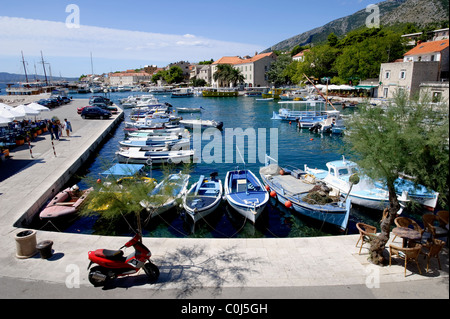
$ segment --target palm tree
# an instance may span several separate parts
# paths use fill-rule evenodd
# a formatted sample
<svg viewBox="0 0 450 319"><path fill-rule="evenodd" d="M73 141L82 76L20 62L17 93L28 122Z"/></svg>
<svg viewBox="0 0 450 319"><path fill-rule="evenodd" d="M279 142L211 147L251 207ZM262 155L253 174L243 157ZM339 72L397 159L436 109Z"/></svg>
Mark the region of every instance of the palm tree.
<svg viewBox="0 0 450 319"><path fill-rule="evenodd" d="M244 77L241 73L240 70L233 68L233 66L229 64L218 64L216 67L216 71L213 76L214 80L219 82L219 86L227 86L227 88L231 82L235 87L237 83L240 83L244 81Z"/></svg>
<svg viewBox="0 0 450 319"><path fill-rule="evenodd" d="M236 69L237 68L232 68L230 75L229 74L229 79L231 83L235 86L239 83L240 83L244 82L244 78L245 79L240 70Z"/></svg>

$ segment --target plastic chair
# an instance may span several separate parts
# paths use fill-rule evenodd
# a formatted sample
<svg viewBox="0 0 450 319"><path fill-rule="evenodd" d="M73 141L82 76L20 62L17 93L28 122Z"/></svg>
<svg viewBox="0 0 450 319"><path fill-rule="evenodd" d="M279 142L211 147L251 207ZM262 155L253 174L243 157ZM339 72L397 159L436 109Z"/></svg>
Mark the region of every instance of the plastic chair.
<svg viewBox="0 0 450 319"><path fill-rule="evenodd" d="M439 257L439 254L443 247L444 247L445 243L444 241L437 239L432 239L431 241L421 247L428 249L428 252L423 254L427 255L426 256L427 260L427 273L429 269L429 262L432 257L436 258L438 262L439 268L440 269L442 269Z"/></svg>
<svg viewBox="0 0 450 319"><path fill-rule="evenodd" d="M361 240L361 245L360 247L359 254L361 253L362 247L364 243L368 243L373 240L376 236L376 231L377 231L376 227L362 223L357 223L356 226L359 232L360 236L356 244L356 247L358 247L358 244Z"/></svg>
<svg viewBox="0 0 450 319"><path fill-rule="evenodd" d="M409 248L405 248L397 246L390 244L389 247L389 266L391 266L391 260L393 255L397 256L405 261L404 264L404 274L406 278L406 271L407 263L410 261L414 261L416 264L420 274L422 274L418 261L418 258L422 248L422 245L418 244L414 247Z"/></svg>
<svg viewBox="0 0 450 319"><path fill-rule="evenodd" d="M431 234L431 238L434 239L440 237L444 237L448 235L448 230L440 226L435 225L441 223L441 219L438 215L430 214L426 214L422 216L423 220L424 226L425 231Z"/></svg>
<svg viewBox="0 0 450 319"><path fill-rule="evenodd" d="M417 231L422 235L424 231L419 225L417 222L409 218L401 216L394 219L394 222L398 228L399 227L412 228ZM397 235L394 236L393 241L396 239Z"/></svg>

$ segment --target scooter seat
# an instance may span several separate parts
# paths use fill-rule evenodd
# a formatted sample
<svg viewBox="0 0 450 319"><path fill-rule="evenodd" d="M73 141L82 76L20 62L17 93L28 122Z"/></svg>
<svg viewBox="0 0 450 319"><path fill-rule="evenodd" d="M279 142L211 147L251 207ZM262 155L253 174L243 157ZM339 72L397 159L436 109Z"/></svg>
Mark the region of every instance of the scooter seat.
<svg viewBox="0 0 450 319"><path fill-rule="evenodd" d="M99 257L105 258L113 260L118 260L122 259L123 255L124 254L122 250L113 250L103 249L99 249L95 251L95 255Z"/></svg>

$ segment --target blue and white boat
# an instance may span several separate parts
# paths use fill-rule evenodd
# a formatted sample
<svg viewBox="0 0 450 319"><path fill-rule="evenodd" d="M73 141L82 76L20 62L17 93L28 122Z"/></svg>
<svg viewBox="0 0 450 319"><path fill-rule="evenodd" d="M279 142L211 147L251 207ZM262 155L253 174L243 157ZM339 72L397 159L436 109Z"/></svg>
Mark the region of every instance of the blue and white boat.
<svg viewBox="0 0 450 319"><path fill-rule="evenodd" d="M394 182L394 186L398 195L402 194L403 192L407 193L409 198L417 202L422 205L426 208L432 211L435 209L439 195L439 193L433 190L429 189L422 185L418 184L417 185L412 181L405 178L400 177ZM387 190L387 184L376 180L375 186L385 190Z"/></svg>
<svg viewBox="0 0 450 319"><path fill-rule="evenodd" d="M343 159L329 162L326 165L328 170L318 169L312 170L305 165L305 171L314 176L315 179L323 181L328 186L332 188L342 196L347 196L350 190L349 198L353 201L351 203L361 206L376 210L382 210L389 206L389 192L385 189L378 187L372 179L366 176L359 174L360 171L356 163L346 160L343 156ZM397 197L400 204L405 205L409 202L408 192L403 190L399 192ZM350 176L358 172L360 179L359 183L351 187L351 183L349 181Z"/></svg>
<svg viewBox="0 0 450 319"><path fill-rule="evenodd" d="M269 199L269 195L264 186L256 176L249 170L236 170L227 172L224 184L224 189L225 197L230 206L254 224L267 204Z"/></svg>
<svg viewBox="0 0 450 319"><path fill-rule="evenodd" d="M180 173L175 174L171 174L158 184L155 187L148 195L148 199L144 200L140 202L141 206L148 210L151 214L151 217L154 217L164 212L165 212L179 204L179 203L186 194L189 181L191 175L185 174Z"/></svg>
<svg viewBox="0 0 450 319"><path fill-rule="evenodd" d="M336 116L341 112L334 110L325 110L325 102L319 101L282 101L278 104L287 105L292 105L292 108L283 107L279 109L277 114L274 110L272 118L274 120L297 121L299 128L309 128L313 127L315 123L322 121L326 119L331 115ZM294 105L300 106L300 108L304 108L304 110L298 110L294 109ZM319 110L316 110L318 106Z"/></svg>
<svg viewBox="0 0 450 319"><path fill-rule="evenodd" d="M183 206L185 210L195 223L199 220L210 214L218 208L222 201L223 195L223 188L221 180L217 178L217 172L210 174L210 178L205 178L205 176L201 175L198 181L192 185L183 200Z"/></svg>
<svg viewBox="0 0 450 319"><path fill-rule="evenodd" d="M266 155L266 165L260 168L260 174L263 182L270 191L276 192L276 199L282 204L289 209L293 209L300 214L335 226L342 230L347 229L351 206L351 201L349 198L343 199L331 194L326 196L327 200L325 204L313 203L308 199L311 193L317 190L326 191L323 186L314 182L314 180L309 180L306 173L298 169L289 170L280 168L277 164L270 164L270 161L276 161Z"/></svg>
<svg viewBox="0 0 450 319"><path fill-rule="evenodd" d="M139 147L142 151L146 151L151 150L155 148L159 148L164 147L168 149L172 149L176 150L188 148L190 147L190 139L186 138L181 138L170 136L166 139L160 138L156 139L144 138L132 138L125 140L119 142L121 147Z"/></svg>

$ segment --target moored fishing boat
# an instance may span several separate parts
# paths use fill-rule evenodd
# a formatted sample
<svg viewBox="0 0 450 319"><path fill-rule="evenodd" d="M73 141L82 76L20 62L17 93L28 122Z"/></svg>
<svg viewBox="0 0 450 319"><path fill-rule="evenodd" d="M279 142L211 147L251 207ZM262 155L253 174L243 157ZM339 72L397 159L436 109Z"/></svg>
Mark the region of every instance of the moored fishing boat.
<svg viewBox="0 0 450 319"><path fill-rule="evenodd" d="M181 120L178 122L186 127L191 128L198 126L202 128L206 128L211 127L215 128L220 129L223 127L223 122L217 122L213 120Z"/></svg>
<svg viewBox="0 0 450 319"><path fill-rule="evenodd" d="M186 193L189 181L190 175L186 174L182 174L181 172L176 174L171 174L158 184L155 187L148 195L148 199L143 200L140 204L151 213L151 217L154 217L178 205Z"/></svg>
<svg viewBox="0 0 450 319"><path fill-rule="evenodd" d="M184 198L183 202L183 206L187 213L195 223L199 220L205 217L217 209L222 201L223 192L223 188L221 180L217 179L217 172L211 174L209 179L204 177L204 175L200 176L199 180L191 186L191 187Z"/></svg>
<svg viewBox="0 0 450 319"><path fill-rule="evenodd" d="M135 148L140 148L141 151L154 151L152 152L161 151L178 150L188 148L189 150L190 144L190 139L185 138L183 139L176 138L168 140L150 140L145 138L143 139L130 139L118 142L122 147Z"/></svg>
<svg viewBox="0 0 450 319"><path fill-rule="evenodd" d="M226 177L225 176L224 189L225 197L230 206L247 219L254 224L268 203L269 195L263 185L255 175L249 170L236 170L234 171L228 171Z"/></svg>
<svg viewBox="0 0 450 319"><path fill-rule="evenodd" d="M132 147L128 148L121 148L116 154L119 163L130 163L145 164L149 165L171 163L175 164L190 163L194 156L194 150L160 151L146 151L142 150L138 147Z"/></svg>
<svg viewBox="0 0 450 319"><path fill-rule="evenodd" d="M314 180L309 180L305 173L298 169L294 169L290 170L281 168L276 164L270 164L270 157L266 156L266 165L260 168L260 174L263 182L270 191L270 195L277 198L276 199L282 204L289 209L293 209L300 214L335 226L342 230L346 230L350 213L351 203L350 199L343 200L337 196L330 195L329 190L321 185L317 184Z"/></svg>
<svg viewBox="0 0 450 319"><path fill-rule="evenodd" d="M346 197L350 190L349 197L352 201L353 204L369 208L375 210L382 210L389 206L389 192L382 188L376 186L374 181L367 176L363 176L359 175L360 171L356 163L346 160L343 156L343 159L326 163L327 170L317 169L313 171L305 165L305 171L313 176L317 179L325 182L327 186L332 188L339 192L342 195ZM406 190L402 190L397 194L397 198L400 204L405 205L410 201L408 192ZM350 177L354 174L358 174L360 178L359 184L351 186Z"/></svg>

